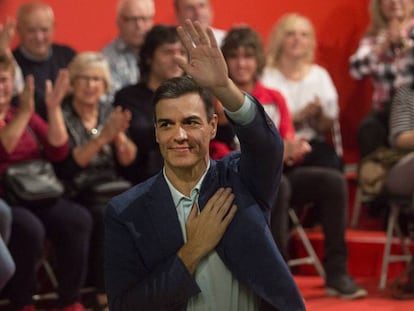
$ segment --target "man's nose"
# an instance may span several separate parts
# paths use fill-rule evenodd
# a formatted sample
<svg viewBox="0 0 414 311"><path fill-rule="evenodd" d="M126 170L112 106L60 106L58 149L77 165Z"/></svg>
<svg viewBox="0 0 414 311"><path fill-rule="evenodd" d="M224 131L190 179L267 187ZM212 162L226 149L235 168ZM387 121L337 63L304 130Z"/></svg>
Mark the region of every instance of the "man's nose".
<svg viewBox="0 0 414 311"><path fill-rule="evenodd" d="M187 133L183 127L182 126L178 126L176 133L176 135L175 135L177 140L184 140L188 138Z"/></svg>

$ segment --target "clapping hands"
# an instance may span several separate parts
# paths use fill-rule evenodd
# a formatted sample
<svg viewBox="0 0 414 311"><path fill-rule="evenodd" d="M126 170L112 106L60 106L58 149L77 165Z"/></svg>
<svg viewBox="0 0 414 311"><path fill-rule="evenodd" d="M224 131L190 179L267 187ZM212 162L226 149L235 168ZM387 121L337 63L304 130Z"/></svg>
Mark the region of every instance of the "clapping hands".
<svg viewBox="0 0 414 311"><path fill-rule="evenodd" d="M104 138L106 142L110 142L116 139L120 134L125 132L128 129L132 115L129 110L122 110L123 107L117 106L111 114L104 126L100 134L100 136Z"/></svg>
<svg viewBox="0 0 414 311"><path fill-rule="evenodd" d="M69 73L67 69L60 69L54 85L52 83L50 80L46 80L45 91L45 102L48 109L52 109L57 107L61 105L62 101L66 94L69 88L70 82L69 77Z"/></svg>

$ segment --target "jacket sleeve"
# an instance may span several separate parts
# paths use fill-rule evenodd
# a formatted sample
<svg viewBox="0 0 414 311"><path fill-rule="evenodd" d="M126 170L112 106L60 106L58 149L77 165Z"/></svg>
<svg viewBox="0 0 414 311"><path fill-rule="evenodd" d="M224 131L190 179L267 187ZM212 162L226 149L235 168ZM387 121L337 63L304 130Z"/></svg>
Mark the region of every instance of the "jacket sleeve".
<svg viewBox="0 0 414 311"><path fill-rule="evenodd" d="M261 207L270 210L274 204L280 182L283 165L283 142L279 132L270 118L265 112L261 104L255 99L249 96L256 107L256 113L253 121L246 125L242 126L234 124L234 128L237 136L239 138L241 151L240 162L238 169L243 183L247 186Z"/></svg>
<svg viewBox="0 0 414 311"><path fill-rule="evenodd" d="M156 266L152 266L153 260L147 258L153 255L142 251L146 248L139 243L151 243L151 241L140 241L140 234L134 228L133 224L124 221L117 215L116 208L110 203L107 208L105 218L105 261L104 265L106 289L108 295L110 311L162 310L185 310L186 303L191 296L201 291L187 269L175 253L160 261ZM150 248L154 250L154 245Z"/></svg>

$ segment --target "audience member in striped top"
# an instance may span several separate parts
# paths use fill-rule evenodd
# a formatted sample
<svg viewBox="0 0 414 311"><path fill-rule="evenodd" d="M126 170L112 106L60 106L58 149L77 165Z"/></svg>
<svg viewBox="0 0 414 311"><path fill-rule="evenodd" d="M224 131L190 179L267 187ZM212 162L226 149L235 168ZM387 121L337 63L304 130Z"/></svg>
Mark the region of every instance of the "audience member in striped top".
<svg viewBox="0 0 414 311"><path fill-rule="evenodd" d="M361 157L365 156L381 146L387 146L388 126L390 107L395 90L401 85L408 84L413 80L411 73L405 70L408 59L406 53L412 49L414 37L413 0L403 0L399 1L389 0L371 0L370 8L371 22L366 33L360 42L357 50L350 58L350 74L355 79L360 80L366 77L372 78L374 88L372 102L372 111L361 121L358 132L358 144Z"/></svg>
<svg viewBox="0 0 414 311"><path fill-rule="evenodd" d="M391 146L396 148L413 150L402 158L389 172L387 176L386 183L387 188L390 193L409 197L413 197L414 189L414 179L412 178L414 174L414 84L399 89L392 103L390 119L390 134L389 138ZM407 282L400 287L399 290L393 293L396 298L403 299L414 299L414 258L413 256L408 274ZM414 218L412 217L407 220L413 224ZM413 200L410 201L414 204Z"/></svg>

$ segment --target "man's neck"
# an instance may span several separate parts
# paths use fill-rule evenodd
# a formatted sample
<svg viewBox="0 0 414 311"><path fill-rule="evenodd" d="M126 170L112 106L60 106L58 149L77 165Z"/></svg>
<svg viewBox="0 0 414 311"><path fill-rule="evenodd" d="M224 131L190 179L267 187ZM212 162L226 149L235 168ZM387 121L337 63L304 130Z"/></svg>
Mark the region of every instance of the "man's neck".
<svg viewBox="0 0 414 311"><path fill-rule="evenodd" d="M206 163L206 167L205 165L202 170L201 167L191 170L187 168L181 169L175 169L177 168L172 169L165 165L165 173L169 181L178 191L187 196L190 196L191 191L197 184L205 173L210 163Z"/></svg>
<svg viewBox="0 0 414 311"><path fill-rule="evenodd" d="M52 49L50 47L45 55L35 55L31 53L26 49L22 46L19 47L21 48L19 48L22 54L28 59L34 61L38 61L38 62L47 60L50 57L52 53Z"/></svg>

